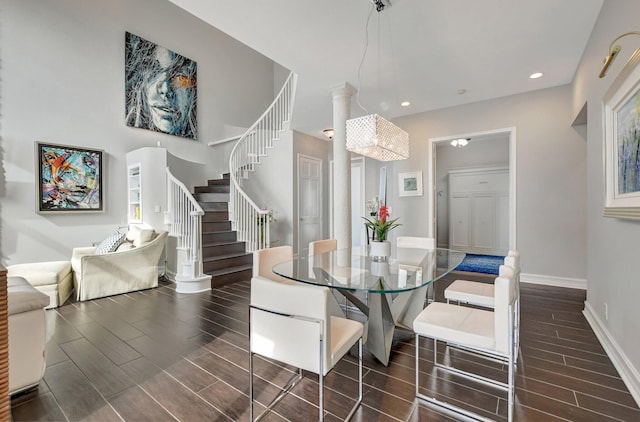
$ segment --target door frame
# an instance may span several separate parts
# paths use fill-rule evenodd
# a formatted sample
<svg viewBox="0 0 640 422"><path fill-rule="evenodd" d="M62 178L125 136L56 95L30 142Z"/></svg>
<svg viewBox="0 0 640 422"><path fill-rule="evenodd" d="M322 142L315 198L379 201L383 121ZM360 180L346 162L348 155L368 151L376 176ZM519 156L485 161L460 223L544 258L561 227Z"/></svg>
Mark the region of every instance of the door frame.
<svg viewBox="0 0 640 422"><path fill-rule="evenodd" d="M436 144L451 141L452 139L481 137L489 135L508 134L509 138L509 250L517 250L517 236L516 229L517 225L516 198L516 127L508 127L499 129L438 137L428 139L427 151L428 155L427 164L427 185L429 188L427 191L427 198L430 204L428 208L429 236L435 239L437 235L437 214L436 201L437 197L436 192L435 162L436 158Z"/></svg>

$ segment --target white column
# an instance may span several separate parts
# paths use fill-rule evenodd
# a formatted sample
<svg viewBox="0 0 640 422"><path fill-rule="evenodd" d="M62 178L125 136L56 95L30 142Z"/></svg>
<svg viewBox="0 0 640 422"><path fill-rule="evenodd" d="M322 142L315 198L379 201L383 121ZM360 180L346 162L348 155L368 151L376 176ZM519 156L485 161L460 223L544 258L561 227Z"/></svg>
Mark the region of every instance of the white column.
<svg viewBox="0 0 640 422"><path fill-rule="evenodd" d="M346 122L351 116L351 97L356 93L356 89L346 82L345 82L330 89L333 105L333 127L334 131L333 144L334 171L333 184L334 197L333 202L333 213L334 219L333 236L337 241L338 249L351 248L352 241L351 236L351 153L346 150Z"/></svg>

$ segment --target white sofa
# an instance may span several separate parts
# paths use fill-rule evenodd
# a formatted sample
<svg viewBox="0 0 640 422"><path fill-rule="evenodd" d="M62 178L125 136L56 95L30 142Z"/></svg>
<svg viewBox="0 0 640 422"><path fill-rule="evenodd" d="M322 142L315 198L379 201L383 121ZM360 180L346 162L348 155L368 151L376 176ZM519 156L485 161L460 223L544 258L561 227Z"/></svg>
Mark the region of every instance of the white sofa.
<svg viewBox="0 0 640 422"><path fill-rule="evenodd" d="M74 283L77 301L82 301L135 291L158 287L158 266L166 241L167 231L160 231L150 240L138 241L134 239L130 247L121 247L115 252L103 254L95 254L96 247L82 247L73 249L71 263L74 275Z"/></svg>
<svg viewBox="0 0 640 422"><path fill-rule="evenodd" d="M46 365L45 351L47 330L46 325L45 308L49 305L50 297L32 286L23 277L8 277L7 282L8 312L9 344L9 393L14 394L38 385L44 373Z"/></svg>

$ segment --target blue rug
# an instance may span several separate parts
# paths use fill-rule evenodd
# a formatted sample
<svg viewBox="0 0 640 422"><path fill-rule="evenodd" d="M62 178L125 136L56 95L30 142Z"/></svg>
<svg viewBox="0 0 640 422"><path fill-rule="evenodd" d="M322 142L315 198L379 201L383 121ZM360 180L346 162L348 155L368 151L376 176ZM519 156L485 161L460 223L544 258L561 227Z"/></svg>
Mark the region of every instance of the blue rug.
<svg viewBox="0 0 640 422"><path fill-rule="evenodd" d="M463 261L454 269L458 271L474 272L499 275L499 266L504 263L504 256L483 255L467 254Z"/></svg>

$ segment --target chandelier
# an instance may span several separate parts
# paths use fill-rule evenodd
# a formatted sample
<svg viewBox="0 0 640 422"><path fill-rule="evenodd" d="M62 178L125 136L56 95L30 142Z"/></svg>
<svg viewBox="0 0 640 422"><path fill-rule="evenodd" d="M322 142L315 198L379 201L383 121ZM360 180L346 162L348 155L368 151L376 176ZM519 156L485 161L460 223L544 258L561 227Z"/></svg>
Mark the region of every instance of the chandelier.
<svg viewBox="0 0 640 422"><path fill-rule="evenodd" d="M346 121L346 148L347 150L381 161L390 161L406 159L409 157L409 138L408 133L377 114L373 114L348 120Z"/></svg>
<svg viewBox="0 0 640 422"><path fill-rule="evenodd" d="M400 160L409 158L409 138L408 133L377 114L371 114L360 117L346 120L346 150L381 161L389 161ZM389 0L371 0L378 13L390 5ZM360 65L364 62L367 47L366 45ZM371 8L367 22L367 29L372 9ZM359 83L360 81L361 67L358 71ZM358 100L360 107L366 111ZM368 31L367 33L367 46L368 44ZM359 96L360 88L357 90Z"/></svg>
<svg viewBox="0 0 640 422"><path fill-rule="evenodd" d="M466 146L470 140L470 138L462 138L458 139L455 139L450 142L450 143L453 147L457 147L460 148Z"/></svg>

